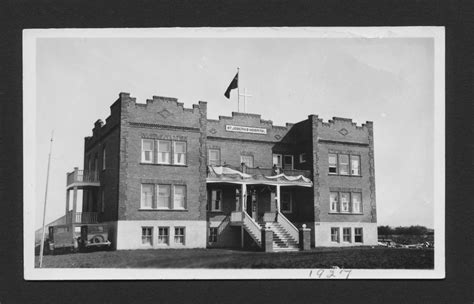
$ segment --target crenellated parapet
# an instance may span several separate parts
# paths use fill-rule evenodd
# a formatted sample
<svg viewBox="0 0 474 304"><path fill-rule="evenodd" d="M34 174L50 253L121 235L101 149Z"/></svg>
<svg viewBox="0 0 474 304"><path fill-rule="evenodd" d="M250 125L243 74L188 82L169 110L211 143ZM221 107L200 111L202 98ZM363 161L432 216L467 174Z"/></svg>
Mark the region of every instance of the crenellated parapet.
<svg viewBox="0 0 474 304"><path fill-rule="evenodd" d="M369 133L373 126L372 122L368 121L360 126L351 119L347 118L333 117L334 118L325 123L322 119L317 119L318 127L318 139L324 141L328 141L345 142L352 143L369 144Z"/></svg>
<svg viewBox="0 0 474 304"><path fill-rule="evenodd" d="M155 125L160 126L167 125L165 126L184 127L199 128L201 115L205 108L206 102L200 101L198 105L193 105L192 108L185 108L183 103L179 102L176 98L160 96L154 96L150 99L146 100L146 103L137 103L135 98L131 97L128 93L121 93L120 97L122 104L122 118L131 124L141 124L149 126Z"/></svg>
<svg viewBox="0 0 474 304"><path fill-rule="evenodd" d="M239 140L253 140L271 142L280 142L290 131L294 124L288 123L284 126L273 125L273 121L262 119L260 114L232 112L232 116L219 116L219 119L207 119L207 136Z"/></svg>

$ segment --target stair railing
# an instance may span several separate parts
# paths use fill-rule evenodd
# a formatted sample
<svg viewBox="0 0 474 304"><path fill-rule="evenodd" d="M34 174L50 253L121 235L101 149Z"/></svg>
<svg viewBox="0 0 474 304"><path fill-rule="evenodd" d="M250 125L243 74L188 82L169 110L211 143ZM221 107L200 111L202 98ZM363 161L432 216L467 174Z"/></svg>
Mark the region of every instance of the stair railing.
<svg viewBox="0 0 474 304"><path fill-rule="evenodd" d="M297 228L280 212L277 211L277 221L290 235L296 242L297 243L299 243L299 232Z"/></svg>
<svg viewBox="0 0 474 304"><path fill-rule="evenodd" d="M244 211L243 214L243 223L245 228L249 230L250 231L247 231L252 233L248 233L254 238L258 245L261 245L262 240L261 239L261 228L259 224L255 222L253 218Z"/></svg>

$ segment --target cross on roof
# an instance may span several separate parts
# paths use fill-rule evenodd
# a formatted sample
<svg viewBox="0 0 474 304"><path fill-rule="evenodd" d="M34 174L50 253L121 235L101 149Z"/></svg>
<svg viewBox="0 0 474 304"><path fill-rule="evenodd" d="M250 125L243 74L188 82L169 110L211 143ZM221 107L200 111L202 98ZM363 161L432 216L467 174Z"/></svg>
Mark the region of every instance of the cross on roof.
<svg viewBox="0 0 474 304"><path fill-rule="evenodd" d="M247 98L248 96L249 98L253 96L249 94L247 94L247 90L248 89L244 88L244 93L239 93L239 96L244 97L244 112L245 114L245 110Z"/></svg>

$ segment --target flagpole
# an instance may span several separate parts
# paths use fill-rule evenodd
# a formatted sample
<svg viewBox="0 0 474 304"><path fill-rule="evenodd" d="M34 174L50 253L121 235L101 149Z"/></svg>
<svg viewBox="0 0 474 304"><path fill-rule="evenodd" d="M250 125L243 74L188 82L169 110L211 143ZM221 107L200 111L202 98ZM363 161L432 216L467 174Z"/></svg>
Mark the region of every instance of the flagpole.
<svg viewBox="0 0 474 304"><path fill-rule="evenodd" d="M238 66L237 69L237 81L238 97L238 112L240 112L240 100L239 85L239 79L240 75L239 74L239 70L240 70Z"/></svg>
<svg viewBox="0 0 474 304"><path fill-rule="evenodd" d="M40 269L42 267L43 253L44 249L45 233L45 218L47 202L48 187L49 179L50 164L52 149L54 130L53 130L51 135L50 144L50 149L48 158L47 173L46 183L45 198L44 202L43 219L43 224L42 239L40 245L40 256L39 265Z"/></svg>

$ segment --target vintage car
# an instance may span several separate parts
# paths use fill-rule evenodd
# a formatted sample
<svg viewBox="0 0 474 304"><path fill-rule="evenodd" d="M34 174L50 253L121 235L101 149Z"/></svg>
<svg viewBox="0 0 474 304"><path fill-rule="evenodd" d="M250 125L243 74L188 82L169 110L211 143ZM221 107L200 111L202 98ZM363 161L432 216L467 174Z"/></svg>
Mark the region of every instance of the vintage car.
<svg viewBox="0 0 474 304"><path fill-rule="evenodd" d="M80 236L78 239L79 250L80 248L82 250L88 248L97 248L101 247L110 248L111 244L108 238L108 230L106 225L102 224L89 224L81 226Z"/></svg>
<svg viewBox="0 0 474 304"><path fill-rule="evenodd" d="M63 250L68 249L74 252L91 247L110 247L111 243L108 238L108 232L107 225L101 224L88 224L73 228L73 225L62 225L50 226L48 229L49 233L48 238L45 242L44 250L46 254L50 253L53 254L62 249Z"/></svg>

